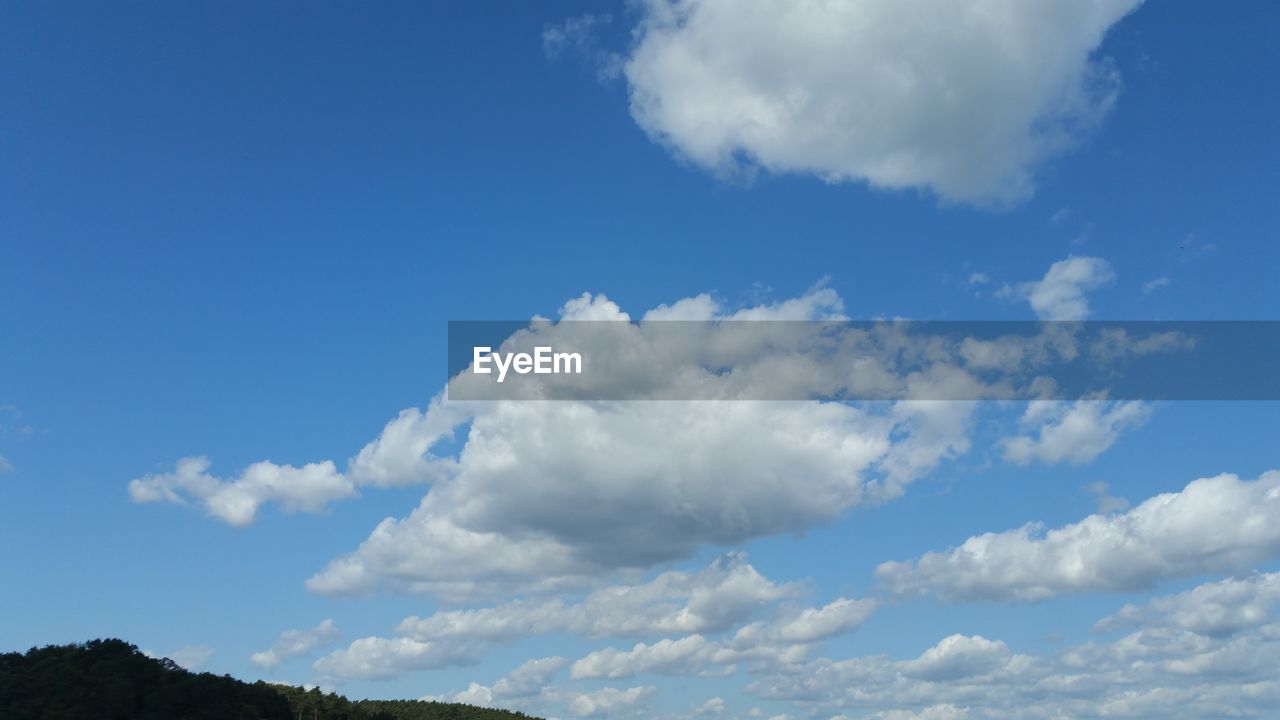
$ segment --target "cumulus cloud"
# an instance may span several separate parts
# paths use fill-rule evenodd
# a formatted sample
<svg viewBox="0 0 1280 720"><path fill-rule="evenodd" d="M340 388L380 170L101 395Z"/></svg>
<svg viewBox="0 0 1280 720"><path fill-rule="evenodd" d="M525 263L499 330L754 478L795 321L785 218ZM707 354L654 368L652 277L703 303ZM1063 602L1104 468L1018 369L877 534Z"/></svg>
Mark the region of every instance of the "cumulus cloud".
<svg viewBox="0 0 1280 720"><path fill-rule="evenodd" d="M724 713L726 709L726 705L724 699L718 696L709 699L697 707L696 714L703 715L719 715Z"/></svg>
<svg viewBox="0 0 1280 720"><path fill-rule="evenodd" d="M638 643L629 649L607 648L590 653L573 664L570 673L574 679L591 678L621 679L644 673L683 675L731 674L739 662L749 662L754 666L772 666L794 665L805 660L816 643L856 630L870 617L877 607L876 601L840 598L820 608L809 608L745 625L730 637L718 641L696 634L677 639L665 639L652 643Z"/></svg>
<svg viewBox="0 0 1280 720"><path fill-rule="evenodd" d="M469 683L467 688L451 695L431 695L421 698L425 700L446 701L487 707L520 708L534 710L540 708L545 711L555 704L565 699L561 689L549 684L551 679L568 663L563 657L555 656L528 660L489 686L474 681Z"/></svg>
<svg viewBox="0 0 1280 720"><path fill-rule="evenodd" d="M1102 258L1070 256L1052 264L1042 279L1004 288L1001 293L1005 297L1019 297L1027 300L1038 317L1044 320L1059 321L1080 321L1088 318L1089 310L1086 293L1114 282L1115 274L1108 262Z"/></svg>
<svg viewBox="0 0 1280 720"><path fill-rule="evenodd" d="M307 582L310 589L327 594L358 594L386 588L458 599L516 591L534 592L564 589L619 568L639 569L687 557L702 545L732 545L751 538L796 531L834 519L847 507L886 500L941 462L966 450L972 403L904 402L871 410L829 402L743 402L726 403L502 402L470 405L468 437L448 480L438 482L408 518L384 520L354 552L339 558ZM840 316L840 299L827 288L817 288L800 298L729 313L700 297L654 310L660 314L712 313L731 319L825 319ZM604 296L585 295L566 304L560 316L566 320L623 320L631 317ZM936 384L969 382L963 372L917 375L905 381L908 392L930 392ZM623 325L618 330L633 340L636 325ZM788 373L761 373L762 382ZM582 502L591 502L591 512L580 512Z"/></svg>
<svg viewBox="0 0 1280 720"><path fill-rule="evenodd" d="M492 685L494 694L500 697L525 697L535 695L544 689L548 682L568 663L565 658L557 656L528 660Z"/></svg>
<svg viewBox="0 0 1280 720"><path fill-rule="evenodd" d="M1251 563L1280 555L1280 525L1272 520L1280 513L1280 471L1271 471L1250 482L1229 474L1195 480L1179 492L1158 495L1122 514L1091 516L1077 523L1044 532L1036 523L1013 530L971 537L959 546L943 552L930 552L913 562L883 562L875 573L886 588L897 595L925 595L964 600L1007 600L1036 601L1064 593L1099 591L1134 591L1150 587L1163 578L1243 570Z"/></svg>
<svg viewBox="0 0 1280 720"><path fill-rule="evenodd" d="M677 633L718 633L742 623L757 611L796 593L795 586L777 584L759 574L740 551L723 555L698 572L669 571L648 582L632 585L612 585L594 591L578 603L559 599L510 602L488 608L441 611L424 618L412 616L399 623L398 633L422 640L476 640L488 642L505 642L532 635L552 633L572 633L590 637L639 637Z"/></svg>
<svg viewBox="0 0 1280 720"><path fill-rule="evenodd" d="M1024 428L1035 428L1034 433L1007 438L1003 442L1005 460L1020 464L1027 464L1033 461L1048 463L1068 462L1078 464L1089 462L1113 445L1123 431L1135 428L1145 423L1151 414L1149 405L1140 401L1110 402L1103 400L1083 400L1072 403L1049 401L1031 401L1020 422Z"/></svg>
<svg viewBox="0 0 1280 720"><path fill-rule="evenodd" d="M240 526L253 523L261 506L269 502L277 503L287 512L322 513L332 502L356 496L359 486L390 487L418 483L428 483L443 476L453 466L452 458L432 458L426 451L442 440L452 437L453 428L460 420L455 410L437 402L425 413L412 409L406 410L388 424L378 438L364 447L348 464L347 472L340 472L331 460L296 467L264 461L251 464L234 479L220 479L208 473L212 463L207 457L190 457L179 460L172 472L149 475L131 481L127 487L134 502L200 503L209 514L230 524Z"/></svg>
<svg viewBox="0 0 1280 720"><path fill-rule="evenodd" d="M1223 617L1215 607L1244 608L1267 594L1270 580L1255 575L1249 580L1207 584L1189 593L1155 600L1107 629L1138 623L1139 629L1109 642L1093 641L1040 654L1018 654L1001 641L975 636L951 635L914 658L900 660L879 655L837 660L819 657L798 665L767 668L757 674L747 691L765 700L793 702L814 717L862 717L901 720L956 718L1058 720L1071 717L1185 718L1268 717L1280 698L1280 685L1273 670L1280 659L1280 626L1273 614L1227 612L1226 632L1212 617Z"/></svg>
<svg viewBox="0 0 1280 720"><path fill-rule="evenodd" d="M438 611L426 617L409 616L396 627L397 640L367 636L315 663L330 680L390 676L415 670L474 662L496 643L508 643L541 634L570 634L591 638L641 637L658 638L673 632L690 634L677 640L663 638L652 643L639 643L628 650L608 648L575 662L570 672L573 678L625 678L640 672L701 672L712 665L725 667L741 661L801 660L816 642L858 629L877 608L876 601L839 598L819 608L797 608L785 603L799 592L795 584L777 584L760 575L737 551L716 559L699 572L669 571L643 583L602 587L573 603L561 598L542 600L517 600L486 608ZM557 657L520 667L491 687L480 685L465 692L492 692L495 698L528 697L566 661ZM766 615L767 620L751 620L757 614ZM726 638L719 641L700 633Z"/></svg>
<svg viewBox="0 0 1280 720"><path fill-rule="evenodd" d="M571 713L578 717L591 717L613 715L628 712L643 706L643 702L655 693L656 688L649 686L624 689L604 688L594 692L576 694L568 701L567 706Z"/></svg>
<svg viewBox="0 0 1280 720"><path fill-rule="evenodd" d="M274 645L267 650L253 654L250 659L253 664L265 670L272 670L290 658L304 656L335 641L340 637L340 633L332 619L325 619L315 627L307 630L291 629L282 633Z"/></svg>
<svg viewBox="0 0 1280 720"><path fill-rule="evenodd" d="M336 651L318 659L313 666L316 672L326 679L338 682L351 679L388 679L409 671L423 670L476 663L482 654L482 648L461 643L423 642L408 638L365 637L355 641L347 648Z"/></svg>
<svg viewBox="0 0 1280 720"><path fill-rule="evenodd" d="M950 680L988 673L1004 665L1012 653L1003 642L989 640L981 636L965 636L956 634L949 636L927 650L919 657L902 665L901 671L909 677L930 680Z"/></svg>
<svg viewBox="0 0 1280 720"><path fill-rule="evenodd" d="M1171 596L1157 598L1144 605L1128 604L1117 613L1098 622L1094 629L1099 632L1108 632L1129 626L1170 627L1214 638L1228 637L1248 629L1260 627L1269 622L1272 609L1280 604L1280 573L1259 573L1240 578L1232 578L1200 585L1191 590Z"/></svg>
<svg viewBox="0 0 1280 720"><path fill-rule="evenodd" d="M792 644L810 644L858 629L873 614L878 605L875 600L840 598L820 608L807 608L791 616L776 618L769 621L758 621L745 626L738 630L728 645L734 648L757 648L763 645Z"/></svg>
<svg viewBox="0 0 1280 720"><path fill-rule="evenodd" d="M977 403L952 401L1040 393L1043 368L1076 357L1087 337L1070 328L1047 326L1037 334L984 339L912 335L912 325L830 325L846 317L840 295L820 284L795 298L733 310L704 294L656 307L636 321L608 297L586 293L565 303L558 322L537 319L501 344L592 342L592 358L608 369L589 380L607 388L626 388L642 400L583 400L572 394L557 402L523 402L558 387L590 393L600 388L557 385L572 376L538 375L513 397L474 402L459 399L461 389L500 386L475 373L459 372L426 409L406 409L344 466L328 461L296 467L263 461L230 479L213 476L207 458L182 459L173 472L139 478L128 486L135 501L200 504L212 515L238 526L250 523L265 503L278 503L286 511L318 512L369 487L426 484L431 489L407 516L385 518L355 550L334 559L306 582L312 591L341 597L387 591L429 595L452 602L579 589L691 556L704 546L732 546L752 539L801 531L835 520L850 508L888 502L936 467L967 452ZM1074 424L1047 430L1022 455L1050 457ZM1105 434L1124 425L1122 412L1096 437L1062 455L1074 459L1107 442ZM891 402L856 405L825 398L845 392L890 398ZM659 322L675 318L717 321L694 324Z"/></svg>
<svg viewBox="0 0 1280 720"><path fill-rule="evenodd" d="M1111 0L989 3L862 0L847 2L784 2L777 0L647 0L624 71L629 87L632 116L644 131L687 161L721 174L761 168L771 172L812 174L830 182L853 181L889 189L928 188L946 201L1009 202L1031 195L1035 165L1067 148L1094 128L1108 111L1119 89L1118 75L1104 62L1090 59L1108 29L1137 6L1141 0Z"/></svg>
<svg viewBox="0 0 1280 720"><path fill-rule="evenodd" d="M910 710L898 709L882 711L869 716L869 720L963 720L969 717L967 709L957 707L949 703L927 706L918 712Z"/></svg>
<svg viewBox="0 0 1280 720"><path fill-rule="evenodd" d="M701 635L691 635L677 640L664 639L652 644L639 643L627 650L608 648L593 652L573 663L570 670L570 676L575 679L596 678L619 679L643 673L672 674L692 674L710 661L716 646Z"/></svg>

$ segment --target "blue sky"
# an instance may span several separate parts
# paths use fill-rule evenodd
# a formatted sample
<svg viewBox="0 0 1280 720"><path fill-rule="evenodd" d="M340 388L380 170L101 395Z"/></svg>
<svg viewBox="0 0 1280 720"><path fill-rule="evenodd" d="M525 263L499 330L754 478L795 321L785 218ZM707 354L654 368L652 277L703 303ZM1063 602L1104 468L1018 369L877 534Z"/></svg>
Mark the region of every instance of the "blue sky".
<svg viewBox="0 0 1280 720"><path fill-rule="evenodd" d="M1216 582L1273 582L1280 539L1240 537L1230 565L1190 562L1125 587L1067 583L1036 603L1009 597L1014 580L983 601L947 596L947 569L913 575L926 598L896 594L880 563L912 560L1035 521L1052 528L1078 523L1099 509L1093 482L1129 504L1101 517L1120 518L1147 499L1226 472L1239 476L1242 502L1274 524L1277 507L1263 503L1280 417L1274 403L1170 403L1146 406L1141 422L1101 430L1107 449L1060 460L1009 461L1000 442L1019 430L1024 407L981 407L960 432L968 444L920 471L899 498L849 505L828 520L800 514L780 532L751 529L740 543L688 541L691 550L644 568L598 567L553 590L530 588L541 572L462 598L381 583L360 598L308 588L307 580L359 546L384 518L408 518L425 496L456 481L445 476L359 486L357 498L312 497L306 480L282 479L316 504L294 513L265 496L252 522L232 525L188 486L185 505L134 501L129 481L170 474L179 458L208 456L211 476L228 485L256 461L295 466L332 459L339 471L404 408L426 409L444 385L448 320L553 317L586 291L595 307L643 313L707 292L721 313L833 295L850 318L1029 319L1056 317L1034 292L1065 287L1087 301L1089 319L1275 319L1280 148L1275 129L1280 12L1274 4L1108 3L993 8L991 26L946 22L935 9L909 22L868 1L837 17L790 15L765 2L747 12L708 2L665 3L255 4L8 3L0 14L0 459L0 649L113 635L219 673L330 685L354 697L450 697L478 682L490 702L551 716L684 716L719 696L725 717L987 717L1012 704L1019 656L1033 656L1044 688L1079 654L1113 653L1126 633L1179 633L1179 656L1143 655L1162 668L1226 648L1245 659L1186 680L1204 704L1164 695L1050 694L1045 706L1076 714L1212 717L1227 705L1256 712L1280 693L1253 669L1275 658L1274 624L1199 635L1143 603ZM394 654L380 680L353 669L361 638L393 639L403 618L511 602L576 601L599 587L650 583L663 572L697 573L739 550L726 565L796 589L767 597L729 628L526 632L482 648L453 649L431 668ZM736 628L757 621L776 629L840 598L879 603L873 612L803 647L804 661L740 657L732 673L705 653L612 679L570 675L591 652L698 636L727 653ZM527 660L565 658L534 694L494 694L495 682ZM250 661L290 629L311 630L328 618L338 631L313 633L315 647L270 667ZM1148 608L1134 629L1100 638L1089 629L1127 604ZM885 693L856 703L840 693L854 681ZM1125 688L1166 688L1168 678L1153 670ZM917 72L911 83L882 82L877 67ZM835 678L834 687L793 688L802 676ZM432 452L451 458L468 440L461 436ZM619 504L601 475L598 502ZM873 670L847 661L885 657ZM681 49L705 60L696 73Z"/></svg>

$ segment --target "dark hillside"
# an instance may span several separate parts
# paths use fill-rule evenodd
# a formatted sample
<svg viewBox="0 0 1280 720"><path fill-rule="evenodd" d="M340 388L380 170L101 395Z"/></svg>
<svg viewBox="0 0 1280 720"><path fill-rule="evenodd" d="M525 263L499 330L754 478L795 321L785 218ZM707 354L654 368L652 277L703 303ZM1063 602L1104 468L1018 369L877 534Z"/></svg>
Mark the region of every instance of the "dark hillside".
<svg viewBox="0 0 1280 720"><path fill-rule="evenodd" d="M529 717L522 714L458 704L416 701L352 701L335 694L259 682L249 684L227 676L190 672L165 659L152 659L122 640L110 639L71 645L34 648L26 653L0 653L0 718L7 720L472 720L519 720Z"/></svg>

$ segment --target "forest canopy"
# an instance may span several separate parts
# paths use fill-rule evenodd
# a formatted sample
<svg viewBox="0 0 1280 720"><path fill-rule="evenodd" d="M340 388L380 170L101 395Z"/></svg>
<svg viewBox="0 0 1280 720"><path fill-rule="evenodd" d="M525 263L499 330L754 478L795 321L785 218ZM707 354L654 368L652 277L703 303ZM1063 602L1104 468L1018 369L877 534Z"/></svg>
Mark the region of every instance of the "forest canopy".
<svg viewBox="0 0 1280 720"><path fill-rule="evenodd" d="M371 700L352 701L336 694L265 682L246 683L227 676L189 672L168 659L149 657L133 645L119 639L102 639L80 644L34 648L25 653L0 653L0 716L9 720L172 720L176 718L203 720L530 720L525 714L452 703L406 700L389 701Z"/></svg>

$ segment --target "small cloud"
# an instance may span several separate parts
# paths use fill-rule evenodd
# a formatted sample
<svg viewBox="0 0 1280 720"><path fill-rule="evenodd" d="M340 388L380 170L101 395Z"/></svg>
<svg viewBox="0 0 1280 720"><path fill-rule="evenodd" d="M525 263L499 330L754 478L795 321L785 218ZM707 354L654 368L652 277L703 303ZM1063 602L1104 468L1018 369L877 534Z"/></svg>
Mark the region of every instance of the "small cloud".
<svg viewBox="0 0 1280 720"><path fill-rule="evenodd" d="M1099 481L1085 485L1085 491L1096 496L1097 504L1097 513L1102 514L1108 514L1128 509L1130 503L1123 498L1108 494L1109 487L1107 483Z"/></svg>
<svg viewBox="0 0 1280 720"><path fill-rule="evenodd" d="M13 468L12 464L7 460L4 456L0 455L0 475L10 472Z"/></svg>
<svg viewBox="0 0 1280 720"><path fill-rule="evenodd" d="M1021 283L1015 287L1004 285L996 294L996 298L1025 298L1040 319L1059 321L1077 321L1086 319L1089 314L1086 293L1114 282L1115 274L1108 262L1102 258L1070 256L1053 264L1041 280Z"/></svg>
<svg viewBox="0 0 1280 720"><path fill-rule="evenodd" d="M1161 276L1143 284L1142 289L1143 294L1149 294L1159 289L1165 288L1171 284L1171 280L1165 276Z"/></svg>
<svg viewBox="0 0 1280 720"><path fill-rule="evenodd" d="M696 709L696 713L700 715L716 715L723 714L726 709L726 705L724 699L718 696L715 696L703 703Z"/></svg>
<svg viewBox="0 0 1280 720"><path fill-rule="evenodd" d="M1051 224L1057 225L1061 224L1070 218L1072 214L1069 208L1063 207L1052 214L1049 220Z"/></svg>
<svg viewBox="0 0 1280 720"><path fill-rule="evenodd" d="M967 284L970 286L982 285L990 282L991 278L987 274L979 272L974 272L968 277Z"/></svg>
<svg viewBox="0 0 1280 720"><path fill-rule="evenodd" d="M250 659L253 664L265 670L273 670L285 661L291 658L304 656L335 641L340 637L340 633L332 619L326 619L310 630L291 629L284 632L270 649L253 654Z"/></svg>
<svg viewBox="0 0 1280 720"><path fill-rule="evenodd" d="M545 26L542 37L544 54L549 59L555 60L567 53L578 55L596 70L597 80L603 82L615 79L621 75L623 63L621 56L616 53L602 50L597 41L597 35L600 29L612 23L612 16L608 14L595 14L587 13L566 20L561 23Z"/></svg>

